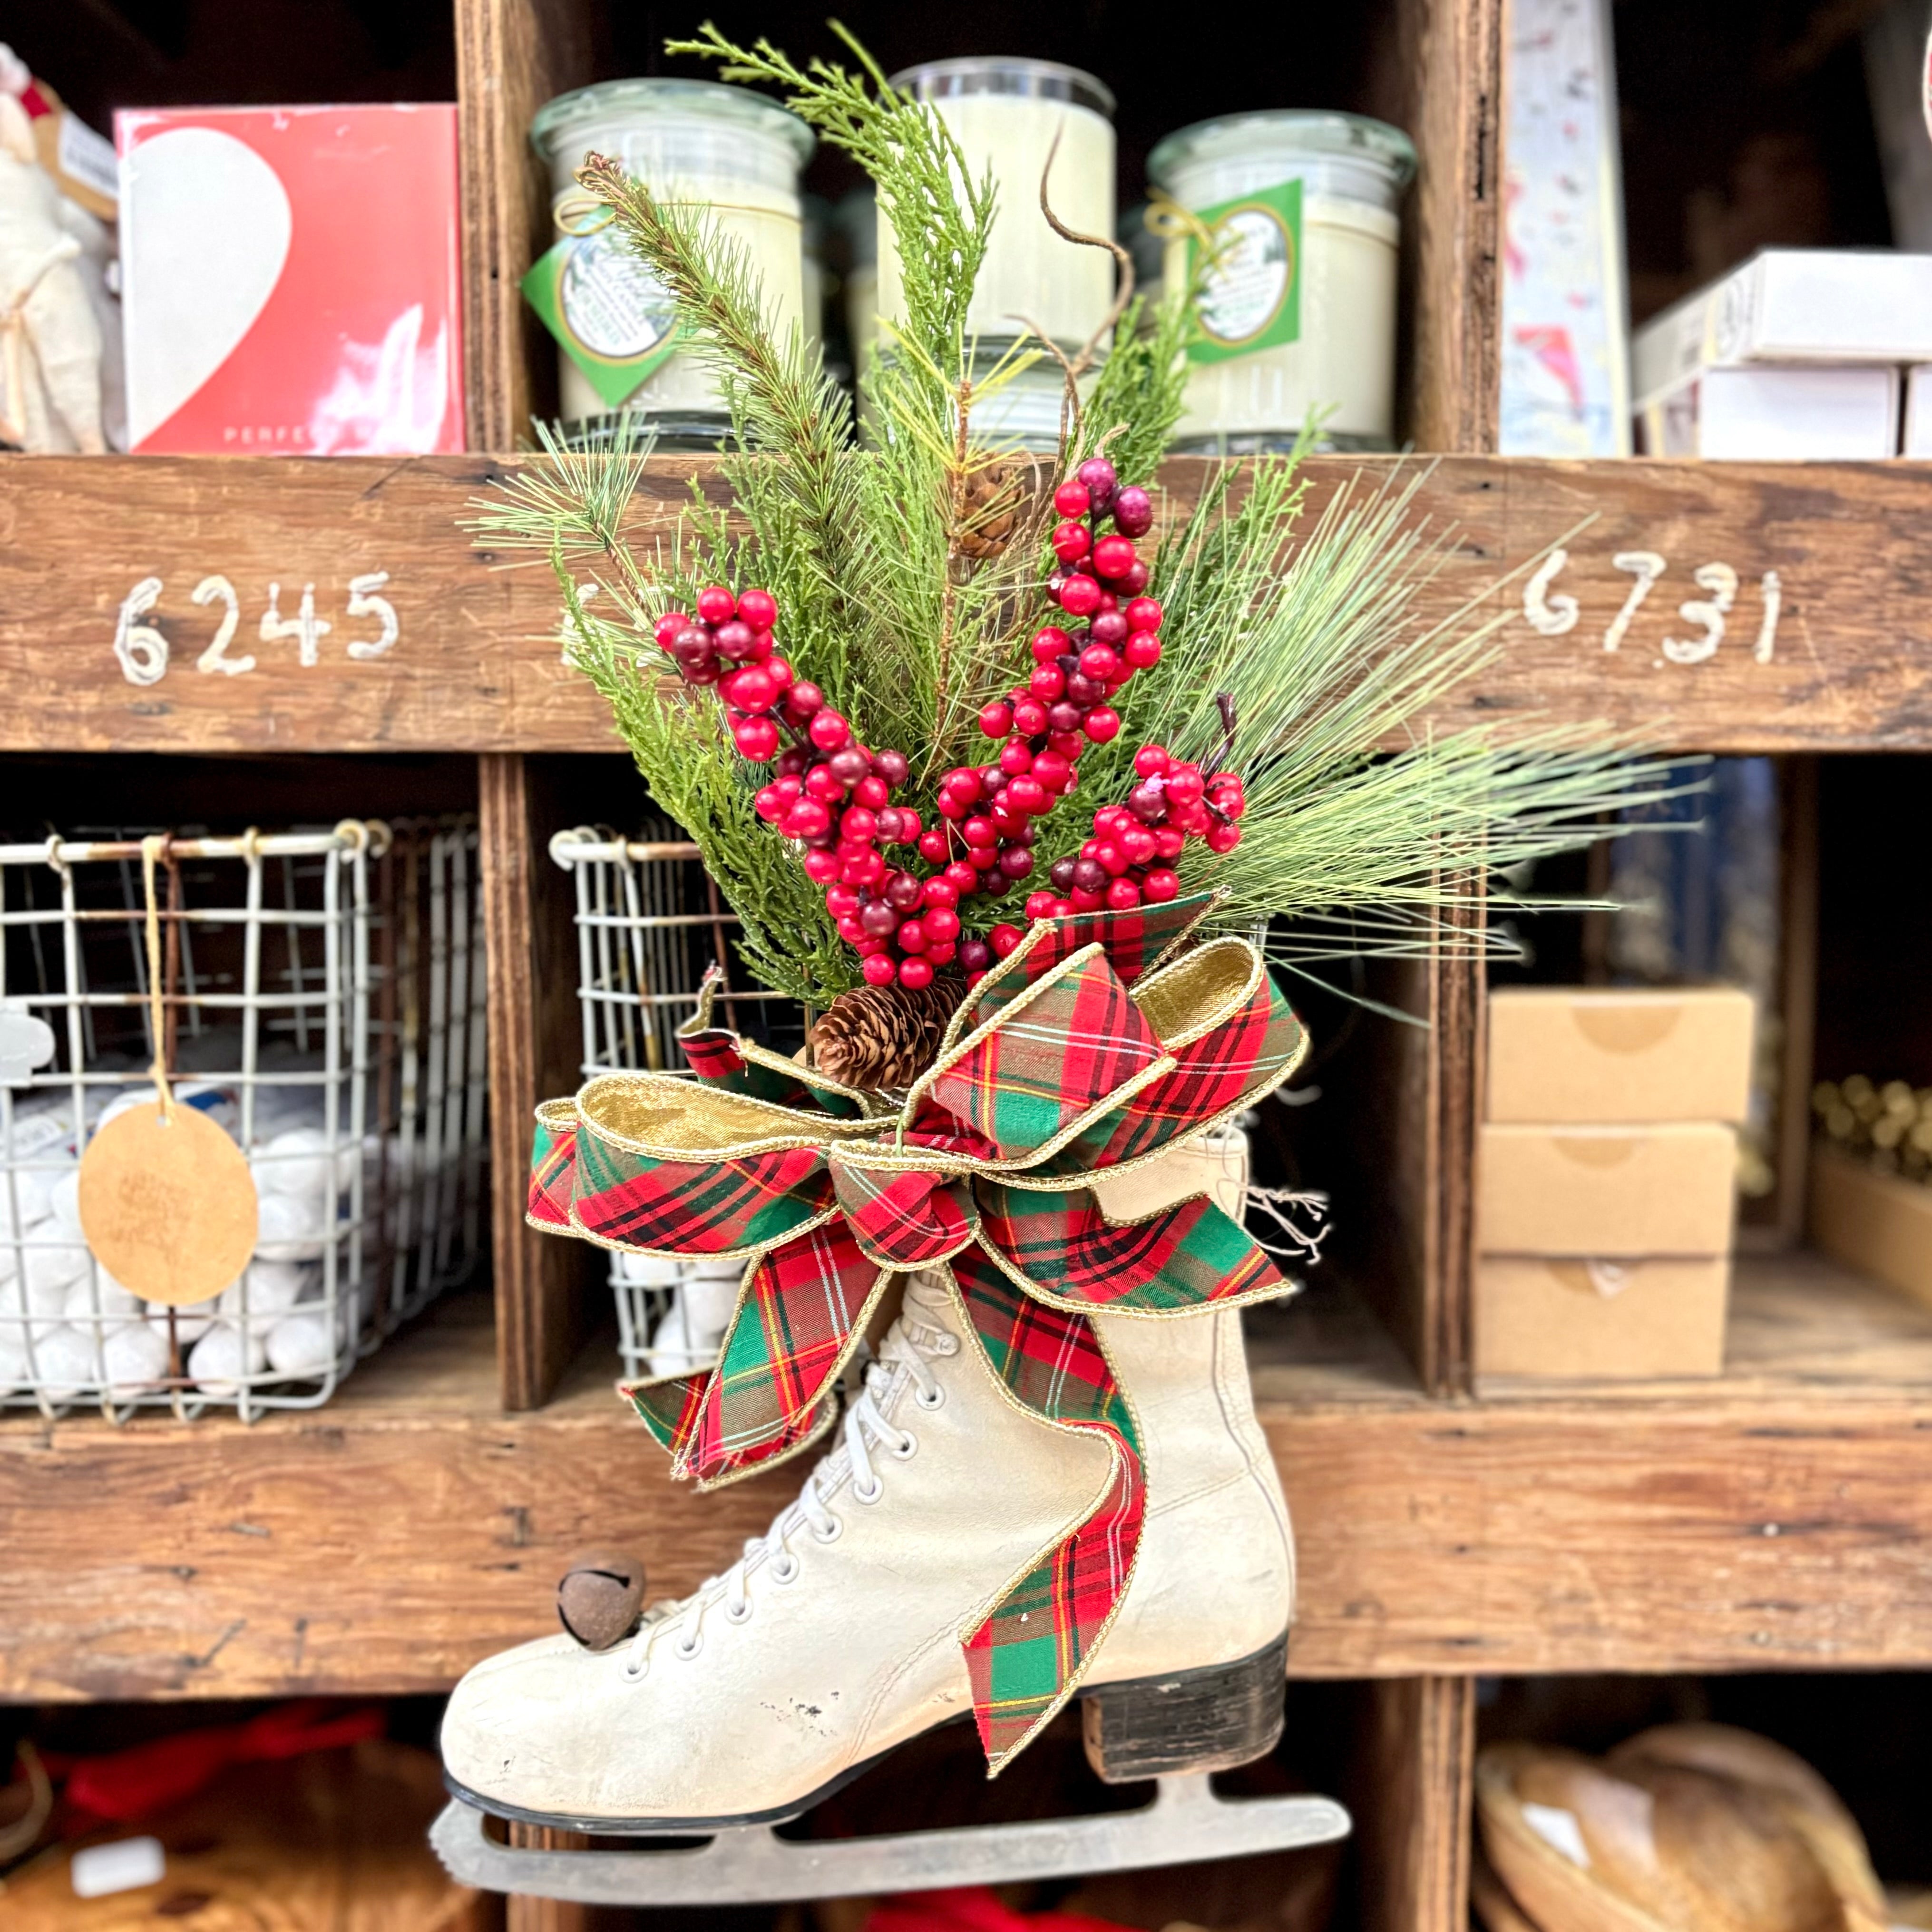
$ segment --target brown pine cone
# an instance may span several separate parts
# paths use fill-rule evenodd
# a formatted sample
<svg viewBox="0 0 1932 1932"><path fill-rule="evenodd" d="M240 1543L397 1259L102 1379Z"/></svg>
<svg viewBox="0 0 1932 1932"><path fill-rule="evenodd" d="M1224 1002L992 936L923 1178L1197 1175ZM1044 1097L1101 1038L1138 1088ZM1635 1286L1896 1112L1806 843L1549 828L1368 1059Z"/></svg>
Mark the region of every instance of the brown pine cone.
<svg viewBox="0 0 1932 1932"><path fill-rule="evenodd" d="M1017 471L1011 464L995 461L976 471L967 483L964 512L954 544L958 554L976 562L994 560L1005 552L1017 524L1023 495Z"/></svg>
<svg viewBox="0 0 1932 1932"><path fill-rule="evenodd" d="M896 983L881 987L865 986L839 994L813 1026L808 1036L814 1070L844 1085L867 1091L907 1088L934 1058L948 1020L964 994L962 982L938 976L923 988L913 989Z"/></svg>

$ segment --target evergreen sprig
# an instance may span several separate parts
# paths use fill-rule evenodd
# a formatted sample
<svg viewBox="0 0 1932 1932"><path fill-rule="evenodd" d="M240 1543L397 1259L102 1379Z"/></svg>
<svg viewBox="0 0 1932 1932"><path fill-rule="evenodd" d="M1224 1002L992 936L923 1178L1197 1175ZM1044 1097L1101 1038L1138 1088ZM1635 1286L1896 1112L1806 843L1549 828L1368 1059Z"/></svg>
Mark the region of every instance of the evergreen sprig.
<svg viewBox="0 0 1932 1932"><path fill-rule="evenodd" d="M539 554L559 578L568 656L607 699L658 803L688 829L742 923L747 963L776 991L820 1005L858 982L857 965L790 848L752 809L761 771L738 757L714 698L681 686L651 635L662 612L691 608L704 584L760 584L778 600L785 652L874 747L902 748L914 762L914 805L929 813L932 775L991 755L976 714L1030 674L1029 639L1056 612L1044 597L1057 460L981 446L973 413L1052 346L1016 351L989 369L965 322L994 212L991 176L975 181L943 121L898 94L848 34L859 74L818 61L802 70L764 40L745 50L710 27L670 48L719 60L724 79L779 86L787 104L872 172L882 220L921 242L904 256L903 311L862 374L873 446L854 448L850 407L798 328L779 337L746 255L706 221L594 158L578 177L675 301L684 346L716 369L734 428L721 497L696 476L674 531L639 548L626 532L650 443L627 418L604 450L586 454L539 427L542 459L504 478L472 526L490 548ZM1191 845L1180 866L1184 886L1225 888L1224 925L1269 928L1281 963L1488 944L1484 932L1435 917L1463 893L1459 875L1510 868L1601 836L1606 815L1681 791L1680 769L1636 758L1604 732L1496 728L1436 734L1418 722L1492 656L1499 617L1480 598L1433 616L1423 601L1451 552L1415 515L1422 467L1336 492L1304 531L1304 441L1293 455L1214 470L1184 517L1162 512L1151 586L1166 607L1162 662L1124 687L1120 735L1082 758L1078 794L1036 823L1039 872L1090 836L1093 810L1131 790L1132 750L1148 742L1244 773L1249 805L1240 845L1220 859ZM1125 304L1064 460L1103 448L1126 482L1150 482L1184 411L1196 289ZM968 542L984 482L1016 520L1009 548L989 558ZM962 910L978 932L1014 909L972 901ZM1212 262L1212 237L1195 254L1197 279Z"/></svg>

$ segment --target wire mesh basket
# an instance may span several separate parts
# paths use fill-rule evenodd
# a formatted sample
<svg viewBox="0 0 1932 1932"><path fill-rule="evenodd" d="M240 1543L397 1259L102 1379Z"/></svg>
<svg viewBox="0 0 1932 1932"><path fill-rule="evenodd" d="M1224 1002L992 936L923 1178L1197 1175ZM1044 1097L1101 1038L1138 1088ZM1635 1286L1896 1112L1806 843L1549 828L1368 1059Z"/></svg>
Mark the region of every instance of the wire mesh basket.
<svg viewBox="0 0 1932 1932"><path fill-rule="evenodd" d="M607 830L580 827L558 832L550 842L550 856L574 878L584 1076L634 1070L688 1073L676 1030L695 1010L700 983L709 962L718 962L726 976L716 1000L724 1023L743 1035L785 1052L802 1042L802 1010L782 994L743 988L746 976L733 958L730 935L739 923L704 870L697 847L659 826L630 841ZM687 1372L712 1362L734 1302L742 1262L670 1260L612 1252L610 1267L626 1374L632 1377Z"/></svg>
<svg viewBox="0 0 1932 1932"><path fill-rule="evenodd" d="M186 1420L214 1406L252 1420L271 1410L319 1406L364 1354L476 1265L485 1226L484 966L474 818L220 837L169 835L159 842L155 903L163 938L161 1042L152 1037L141 837L132 832L0 846L0 1012L44 1022L33 1066L9 1065L0 1094L0 1406L35 1407L50 1418L90 1407L116 1420L158 1408ZM81 1235L77 1206L79 1158L105 1120L155 1096L151 1070L158 1056L179 1103L197 1107L230 1131L248 1157L258 1189L258 1245L239 1279L208 1302L170 1311L144 1304L93 1260Z"/></svg>

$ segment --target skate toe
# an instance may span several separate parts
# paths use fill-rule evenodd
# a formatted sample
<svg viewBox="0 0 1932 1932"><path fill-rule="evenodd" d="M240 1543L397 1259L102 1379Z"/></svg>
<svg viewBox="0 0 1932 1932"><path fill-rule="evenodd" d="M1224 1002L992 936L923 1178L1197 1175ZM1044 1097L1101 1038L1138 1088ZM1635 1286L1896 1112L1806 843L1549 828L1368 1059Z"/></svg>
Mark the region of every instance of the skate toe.
<svg viewBox="0 0 1932 1932"><path fill-rule="evenodd" d="M450 1695L443 1719L440 1745L447 1775L488 1807L549 1815L594 1814L607 1754L602 1733L621 1666L621 1653L589 1654L566 1636L541 1639L487 1659L466 1673Z"/></svg>

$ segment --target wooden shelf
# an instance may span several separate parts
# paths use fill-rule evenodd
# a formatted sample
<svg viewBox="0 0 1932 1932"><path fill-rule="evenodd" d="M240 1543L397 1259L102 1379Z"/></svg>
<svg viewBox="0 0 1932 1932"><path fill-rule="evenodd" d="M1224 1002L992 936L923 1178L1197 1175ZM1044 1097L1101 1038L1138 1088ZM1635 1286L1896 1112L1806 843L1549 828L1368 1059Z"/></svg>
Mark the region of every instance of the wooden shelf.
<svg viewBox="0 0 1932 1932"><path fill-rule="evenodd" d="M1740 1264L1730 1375L1716 1382L1595 1391L1517 1390L1507 1399L1444 1403L1424 1396L1394 1346L1346 1291L1331 1284L1257 1325L1254 1386L1298 1526L1303 1598L1291 1670L1312 1677L1932 1665L1932 1597L1922 1556L1932 1527L1932 1316L1810 1256ZM796 1468L702 1498L665 1480L661 1458L611 1393L616 1359L606 1339L585 1350L549 1406L514 1417L500 1413L486 1301L460 1296L364 1367L326 1409L259 1423L13 1420L0 1425L0 1506L9 1557L0 1580L0 1695L11 1700L421 1691L442 1688L472 1660L548 1627L550 1591L567 1551L595 1540L645 1551L654 1592L682 1592L731 1558L796 1490Z"/></svg>
<svg viewBox="0 0 1932 1932"><path fill-rule="evenodd" d="M560 658L556 586L542 562L514 566L475 550L460 524L509 459L0 458L8 541L0 560L0 750L537 752L617 748L605 707ZM1455 537L1447 566L1416 607L1423 620L1443 620L1510 578L1483 609L1509 614L1495 664L1448 699L1434 722L1454 726L1530 712L1544 722L1601 721L1679 748L1724 751L1932 748L1932 491L1924 466L1558 463L1494 457L1314 458L1310 517L1336 491L1401 476L1416 479L1415 517ZM123 602L146 579L161 584L147 622L168 640L170 661L158 682L130 683L113 649ZM1713 561L1730 565L1742 586L1714 656L1686 664L1664 652L1703 634L1678 605L1704 596L1690 573ZM213 572L234 584L244 620L230 658L253 655L256 668L238 676L198 673L214 620L190 594ZM255 633L274 584L286 617L312 584L318 615L332 626L305 668L292 642L260 643ZM1574 628L1543 636L1522 616L1526 578L1552 545L1568 552L1546 600L1576 599ZM668 524L704 457L656 458L640 499L640 528ZM350 658L346 646L380 638L377 619L346 614L351 584L382 574L399 634L384 656ZM1614 557L1653 551L1669 565L1614 652L1603 639L1637 581ZM1177 506L1193 500L1208 466L1182 458L1162 472ZM1778 576L1779 608L1769 662L1762 662L1766 573Z"/></svg>

